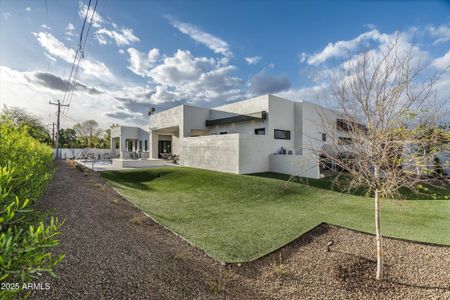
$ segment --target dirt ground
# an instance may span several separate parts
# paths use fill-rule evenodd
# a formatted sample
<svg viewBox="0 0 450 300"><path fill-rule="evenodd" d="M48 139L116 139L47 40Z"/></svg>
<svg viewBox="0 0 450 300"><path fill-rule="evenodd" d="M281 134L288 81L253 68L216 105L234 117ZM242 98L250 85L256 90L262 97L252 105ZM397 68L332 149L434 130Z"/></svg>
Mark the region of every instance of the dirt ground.
<svg viewBox="0 0 450 300"><path fill-rule="evenodd" d="M31 298L48 299L426 299L450 299L450 247L432 246L390 239L385 239L385 280L380 283L374 280L375 264L374 236L369 235L325 224L319 226L290 244L275 252L254 262L237 265L223 265L154 222L110 188L97 173L83 172L59 160L56 164L55 176L38 205L40 210L50 210L66 222L61 230L60 243L54 253L65 253L66 257L56 270L60 278L43 277L41 282L50 282L50 290L35 292ZM327 244L332 239L334 243L329 253Z"/></svg>

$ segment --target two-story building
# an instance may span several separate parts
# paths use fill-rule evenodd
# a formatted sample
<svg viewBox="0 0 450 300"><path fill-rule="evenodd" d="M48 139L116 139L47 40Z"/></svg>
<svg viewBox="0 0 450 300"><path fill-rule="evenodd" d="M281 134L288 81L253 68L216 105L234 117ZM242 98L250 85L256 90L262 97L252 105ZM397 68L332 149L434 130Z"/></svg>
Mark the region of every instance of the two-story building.
<svg viewBox="0 0 450 300"><path fill-rule="evenodd" d="M160 158L163 153L170 153L179 156L179 165L241 174L245 174L270 171L314 178L320 178L319 164L317 154L330 142L326 137L331 128L335 129L339 115L334 111L315 104L304 101L296 102L269 94L213 108L206 108L187 105L182 105L160 112L152 114L149 121L149 157L155 159ZM343 139L347 138L343 132Z"/></svg>

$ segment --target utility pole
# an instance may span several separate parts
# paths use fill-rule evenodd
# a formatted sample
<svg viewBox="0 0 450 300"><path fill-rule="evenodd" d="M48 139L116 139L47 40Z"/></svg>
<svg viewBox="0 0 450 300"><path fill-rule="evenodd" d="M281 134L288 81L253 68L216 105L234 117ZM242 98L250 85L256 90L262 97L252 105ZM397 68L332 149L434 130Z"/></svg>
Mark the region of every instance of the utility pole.
<svg viewBox="0 0 450 300"><path fill-rule="evenodd" d="M53 105L57 105L57 114L56 133L56 146L55 144L56 152L56 159L60 158L59 157L59 136L60 124L60 120L61 106L69 107L69 105L67 104L61 104L60 100L57 100L57 102L53 102L49 101L49 104Z"/></svg>
<svg viewBox="0 0 450 300"><path fill-rule="evenodd" d="M56 123L52 122L52 142L54 146L55 144L55 124Z"/></svg>

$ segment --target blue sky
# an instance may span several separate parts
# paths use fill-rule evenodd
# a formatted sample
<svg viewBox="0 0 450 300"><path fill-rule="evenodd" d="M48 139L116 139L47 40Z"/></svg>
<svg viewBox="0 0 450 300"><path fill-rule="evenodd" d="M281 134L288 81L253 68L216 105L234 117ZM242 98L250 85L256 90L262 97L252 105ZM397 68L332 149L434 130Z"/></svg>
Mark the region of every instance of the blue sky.
<svg viewBox="0 0 450 300"><path fill-rule="evenodd" d="M104 128L113 123L145 126L148 107L155 107L160 110L184 103L206 106L213 106L269 92L297 100L319 101L327 84L323 74L349 59L349 53L362 46L378 49L399 30L402 44L409 45L414 39L417 52L428 63L430 70L442 70L450 64L450 2L437 1L134 1L100 0L86 46L84 59L70 107L63 120L63 126L72 126L75 122L96 118ZM47 105L49 100L62 99L74 51L81 28L83 13L88 1L43 1L0 1L0 103L25 107L50 123L54 120L54 106ZM447 72L441 81L439 92L446 98L450 92L450 80Z"/></svg>

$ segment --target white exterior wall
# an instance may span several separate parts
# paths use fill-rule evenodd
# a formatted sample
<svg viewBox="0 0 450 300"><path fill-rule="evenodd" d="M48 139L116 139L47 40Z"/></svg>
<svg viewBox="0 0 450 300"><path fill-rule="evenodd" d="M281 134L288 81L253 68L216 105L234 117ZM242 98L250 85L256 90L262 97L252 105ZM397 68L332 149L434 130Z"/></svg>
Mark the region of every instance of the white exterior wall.
<svg viewBox="0 0 450 300"><path fill-rule="evenodd" d="M294 108L295 102L291 101L271 95L269 95L269 105L268 120L269 130L265 133L270 138L271 144L271 149L270 153L277 153L281 148L293 150L294 148L294 137L295 139L294 130ZM286 130L290 131L291 136L291 140L275 139L274 136L274 129Z"/></svg>
<svg viewBox="0 0 450 300"><path fill-rule="evenodd" d="M323 150L323 146L331 143L336 140L336 136L332 137L328 135L331 132L335 133L336 127L336 121L339 115L334 111L312 103L306 102L302 102L302 113L303 117L302 124L302 143L303 153L311 153L317 151ZM322 133L327 133L327 142L322 141Z"/></svg>
<svg viewBox="0 0 450 300"><path fill-rule="evenodd" d="M247 174L254 173L265 172L269 171L269 155L272 149L267 136L262 135L246 134L239 134L239 174Z"/></svg>
<svg viewBox="0 0 450 300"><path fill-rule="evenodd" d="M239 134L231 134L227 135L214 135L184 138L181 144L180 165L232 173L239 173Z"/></svg>
<svg viewBox="0 0 450 300"><path fill-rule="evenodd" d="M317 156L310 154L304 155L270 155L269 161L270 163L270 171L272 172L292 175L296 176L319 179L320 177L320 172L318 160Z"/></svg>
<svg viewBox="0 0 450 300"><path fill-rule="evenodd" d="M213 108L213 110L232 113L237 114L250 114L263 111L269 111L269 95L263 95L258 97L257 97L246 100L240 101ZM220 112L216 112L212 111L212 117L216 118L227 117L227 115L219 116Z"/></svg>

